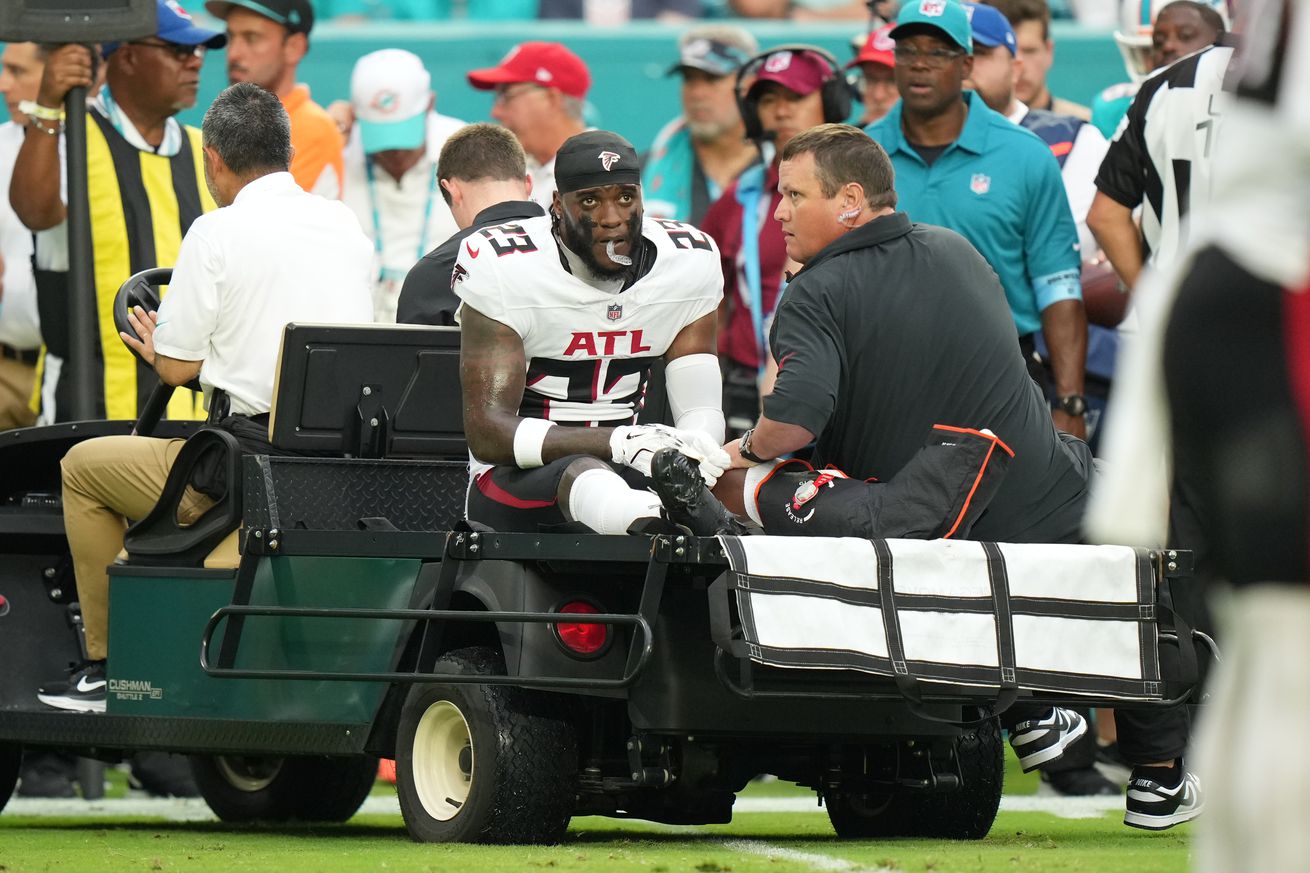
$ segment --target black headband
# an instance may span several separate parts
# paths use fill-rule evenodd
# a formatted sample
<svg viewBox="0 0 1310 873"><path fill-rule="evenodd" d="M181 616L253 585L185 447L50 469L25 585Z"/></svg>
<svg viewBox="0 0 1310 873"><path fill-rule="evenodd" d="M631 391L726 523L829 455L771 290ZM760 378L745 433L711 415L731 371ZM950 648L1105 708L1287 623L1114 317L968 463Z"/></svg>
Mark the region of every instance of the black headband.
<svg viewBox="0 0 1310 873"><path fill-rule="evenodd" d="M554 171L557 190L562 194L583 189L613 185L640 184L640 166L634 146L622 137L609 131L586 131L567 140L557 152Z"/></svg>

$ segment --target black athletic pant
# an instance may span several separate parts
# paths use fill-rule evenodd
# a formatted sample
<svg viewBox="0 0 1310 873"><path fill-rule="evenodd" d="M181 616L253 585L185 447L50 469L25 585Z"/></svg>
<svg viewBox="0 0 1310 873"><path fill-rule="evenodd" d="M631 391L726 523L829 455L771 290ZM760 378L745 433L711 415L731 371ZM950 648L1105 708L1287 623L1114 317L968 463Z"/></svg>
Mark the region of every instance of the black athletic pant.
<svg viewBox="0 0 1310 873"><path fill-rule="evenodd" d="M1171 514L1171 544L1196 552L1197 576L1172 587L1176 609L1198 628L1212 628L1203 600L1212 579L1222 578L1236 585L1308 579L1307 426L1310 422L1310 289L1287 290L1247 272L1218 247L1200 251L1178 293L1165 338L1164 370L1171 411L1175 476ZM1117 713L1121 750L1130 761L1161 761L1183 753L1189 729L1187 708L1176 709Z"/></svg>

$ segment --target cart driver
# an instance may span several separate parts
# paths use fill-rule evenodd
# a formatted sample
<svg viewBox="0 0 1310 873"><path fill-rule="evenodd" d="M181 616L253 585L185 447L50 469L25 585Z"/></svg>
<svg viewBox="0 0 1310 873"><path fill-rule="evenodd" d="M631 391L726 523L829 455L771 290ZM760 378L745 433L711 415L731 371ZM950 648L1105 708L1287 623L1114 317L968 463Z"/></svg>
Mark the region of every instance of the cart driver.
<svg viewBox="0 0 1310 873"><path fill-rule="evenodd" d="M622 534L659 521L661 502L647 487L652 455L661 448L674 448L695 462L700 480L711 486L728 464L716 343L716 312L722 296L722 278L715 241L687 223L644 218L639 163L631 143L615 133L597 130L578 134L561 145L555 160L556 188L548 215L482 229L465 239L452 274L452 287L461 300L461 374L465 428L471 456L467 517L501 531L537 532L541 527L576 521L601 534ZM673 426L634 423L643 406L651 366L663 357Z"/></svg>
<svg viewBox="0 0 1310 873"><path fill-rule="evenodd" d="M203 118L202 137L206 183L221 208L195 220L182 243L169 288L157 313L136 312L131 321L140 338L121 336L170 385L182 385L198 377L210 406L211 420L234 435L246 450L268 452L267 426L281 337L286 323L297 321L356 323L371 321L371 246L347 206L302 191L288 170L292 154L288 116L277 97L255 85L242 82L219 94ZM41 702L66 710L105 712L108 614L108 566L123 548L126 520L143 518L155 505L184 440L132 436L104 436L76 444L62 460L64 520L81 604L88 658L65 680L47 683L37 691ZM185 524L196 520L213 502L194 480L181 501L179 517ZM226 394L232 415L217 418L214 393Z"/></svg>

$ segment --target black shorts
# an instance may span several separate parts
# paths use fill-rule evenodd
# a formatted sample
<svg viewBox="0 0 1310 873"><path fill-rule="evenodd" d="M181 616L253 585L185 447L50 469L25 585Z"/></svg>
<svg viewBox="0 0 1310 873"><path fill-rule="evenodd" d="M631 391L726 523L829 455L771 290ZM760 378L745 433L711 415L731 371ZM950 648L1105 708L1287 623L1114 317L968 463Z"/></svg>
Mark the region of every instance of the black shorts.
<svg viewBox="0 0 1310 873"><path fill-rule="evenodd" d="M558 501L560 482L566 470L574 461L592 456L578 454L564 457L535 468L524 469L507 465L495 466L479 475L470 485L467 506L467 518L498 531L536 533L543 529L564 524L569 521ZM628 482L631 487L642 489L649 487L651 481L633 469L610 463L610 467Z"/></svg>

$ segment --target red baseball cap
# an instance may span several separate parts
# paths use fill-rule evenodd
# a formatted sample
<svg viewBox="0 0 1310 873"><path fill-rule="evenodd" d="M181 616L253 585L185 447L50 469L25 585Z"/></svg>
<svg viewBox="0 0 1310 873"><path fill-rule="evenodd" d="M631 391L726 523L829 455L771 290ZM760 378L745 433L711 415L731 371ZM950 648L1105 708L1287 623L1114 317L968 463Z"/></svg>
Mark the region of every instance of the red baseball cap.
<svg viewBox="0 0 1310 873"><path fill-rule="evenodd" d="M768 55L764 60L750 88L752 92L765 82L777 83L799 95L804 96L819 90L825 81L832 77L832 71L826 62L812 52L802 51L781 50Z"/></svg>
<svg viewBox="0 0 1310 873"><path fill-rule="evenodd" d="M895 41L890 36L891 30L895 27L895 23L889 23L870 33L855 58L846 65L847 69L861 64L870 63L878 64L891 68L895 67L894 51Z"/></svg>
<svg viewBox="0 0 1310 873"><path fill-rule="evenodd" d="M580 99L584 99L591 83L590 73L584 62L561 43L528 41L513 47L497 66L471 71L467 74L468 81L475 89L490 90L504 84L531 83L557 89L567 95Z"/></svg>

